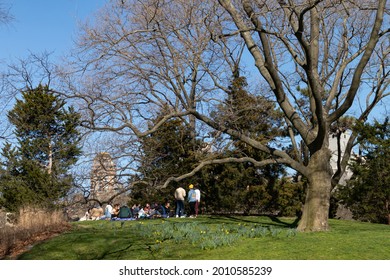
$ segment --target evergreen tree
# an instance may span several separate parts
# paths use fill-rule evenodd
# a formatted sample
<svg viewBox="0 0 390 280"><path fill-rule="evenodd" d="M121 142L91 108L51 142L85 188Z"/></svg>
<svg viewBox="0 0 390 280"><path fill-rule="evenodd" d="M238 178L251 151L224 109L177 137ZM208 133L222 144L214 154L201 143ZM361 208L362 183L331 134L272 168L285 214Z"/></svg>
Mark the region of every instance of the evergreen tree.
<svg viewBox="0 0 390 280"><path fill-rule="evenodd" d="M142 157L139 171L142 175L142 179L150 182L151 188L147 188L143 186L133 188L131 197L138 202L142 202L163 201L167 198L172 197L176 184L172 183L168 188L156 191L154 187L158 185L162 185L169 177L178 176L184 173L191 171L195 164L196 151L201 145L199 141L193 138L192 131L189 126L181 119L175 118L167 121L155 132L147 136L142 139ZM153 122L157 123L162 119L159 115ZM187 182L180 182L181 186L186 186ZM190 180L196 180L196 177Z"/></svg>
<svg viewBox="0 0 390 280"><path fill-rule="evenodd" d="M366 125L358 124L355 129L359 132L362 155L353 161L351 168L353 172L353 176L346 186L341 186L337 197L349 207L352 212L355 219L365 221L390 224L390 163L389 159L390 155L390 125L388 117L383 123L376 122L372 125Z"/></svg>
<svg viewBox="0 0 390 280"><path fill-rule="evenodd" d="M301 184L278 179L285 173L283 168L279 165L270 165L260 168L249 162L243 163L230 163L222 165L205 167L202 171L202 187L205 194L203 200L209 211L234 212L238 211L248 214L252 211L259 213L279 212L285 215L295 215L302 205L303 189ZM213 118L227 127L239 130L244 134L267 145L271 145L272 141L285 133L281 127L281 113L275 110L273 102L261 96L257 96L248 93L246 79L237 72L231 83L225 105L219 107L217 111L213 113ZM266 154L232 137L233 144L231 150L215 156L222 158L231 157L250 157L259 161L267 158Z"/></svg>
<svg viewBox="0 0 390 280"><path fill-rule="evenodd" d="M14 107L8 114L9 121L15 126L15 133L17 141L16 148L8 143L3 147L2 155L4 159L1 180L2 203L6 208L15 210L22 205L32 203L37 204L52 205L67 193L72 184L72 179L68 172L70 168L76 161L81 152L79 146L80 137L77 127L79 123L79 114L71 107L67 108L65 102L58 97L46 86L39 85L36 89L28 89L22 92L22 99L16 101Z"/></svg>
<svg viewBox="0 0 390 280"><path fill-rule="evenodd" d="M219 106L218 111L213 113L213 118L226 127L238 130L245 135L250 136L261 142L266 144L279 136L281 136L282 116L281 112L275 109L274 103L270 100L262 96L257 96L248 92L246 88L248 84L245 77L240 76L236 73L237 77L233 77L224 106ZM240 144L243 142L237 142L236 147L246 147L249 145Z"/></svg>

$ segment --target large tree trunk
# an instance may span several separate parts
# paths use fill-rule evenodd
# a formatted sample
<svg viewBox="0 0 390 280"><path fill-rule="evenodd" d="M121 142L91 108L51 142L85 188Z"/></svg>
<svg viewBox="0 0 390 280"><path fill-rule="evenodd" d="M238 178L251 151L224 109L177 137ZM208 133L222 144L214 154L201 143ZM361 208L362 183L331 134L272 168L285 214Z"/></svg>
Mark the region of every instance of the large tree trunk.
<svg viewBox="0 0 390 280"><path fill-rule="evenodd" d="M311 156L308 168L308 186L305 203L301 219L298 226L298 231L325 231L329 229L328 220L330 201L331 183L332 171L330 165L330 158L331 154L328 148L323 148Z"/></svg>

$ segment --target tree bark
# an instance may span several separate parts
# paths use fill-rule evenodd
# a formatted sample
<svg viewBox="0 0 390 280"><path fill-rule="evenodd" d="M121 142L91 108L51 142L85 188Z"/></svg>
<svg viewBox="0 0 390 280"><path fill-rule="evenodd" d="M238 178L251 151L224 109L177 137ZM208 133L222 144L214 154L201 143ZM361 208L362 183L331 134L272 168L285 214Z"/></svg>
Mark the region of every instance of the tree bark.
<svg viewBox="0 0 390 280"><path fill-rule="evenodd" d="M305 202L301 219L298 225L298 231L327 231L329 228L328 219L329 213L331 186L332 171L330 165L331 151L327 148L322 148L312 155L308 168L307 178L308 180L308 185Z"/></svg>

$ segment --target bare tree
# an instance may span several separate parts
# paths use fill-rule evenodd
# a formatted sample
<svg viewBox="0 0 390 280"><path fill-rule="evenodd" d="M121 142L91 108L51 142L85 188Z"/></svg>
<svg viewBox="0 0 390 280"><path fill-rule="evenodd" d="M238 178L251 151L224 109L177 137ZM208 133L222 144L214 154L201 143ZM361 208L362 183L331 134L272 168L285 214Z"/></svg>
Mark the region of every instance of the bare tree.
<svg viewBox="0 0 390 280"><path fill-rule="evenodd" d="M9 22L13 20L13 16L12 15L9 11L9 9L5 7L1 2L0 4L0 23L3 24L9 23Z"/></svg>
<svg viewBox="0 0 390 280"><path fill-rule="evenodd" d="M19 97L22 91L36 87L41 84L51 86L52 81L55 80L55 66L51 61L50 57L51 53L45 51L45 52L38 54L31 53L25 58L20 58L6 66L0 74L0 95L1 105L0 103L1 120L0 135L5 139L13 138L11 126L6 116L8 111L11 110L17 97Z"/></svg>
<svg viewBox="0 0 390 280"><path fill-rule="evenodd" d="M335 123L349 111L360 91L367 90L361 86L364 78L369 79L371 74L375 76L373 98L369 98L368 105L359 116L359 120L365 120L367 116L386 93L388 82L388 65L369 65L370 60L379 57L383 60L388 60L388 30L383 30L386 13L386 1L252 1L246 0L239 4L229 0L218 1L230 15L241 37L245 42L254 60L259 73L266 81L289 122L296 130L310 153L307 166L296 160L288 164L305 176L309 183L302 219L299 224L299 230L307 231L328 230L328 212L331 191L344 171L352 148L353 137L337 172L333 175L330 166L329 134L331 125ZM308 88L309 115L302 115L292 103L298 99L298 93L294 88L294 85L303 85ZM290 161L288 156L270 151L278 157ZM284 64L287 59L291 61L289 71ZM387 42L387 48L382 48Z"/></svg>
<svg viewBox="0 0 390 280"><path fill-rule="evenodd" d="M0 98L3 102L2 106L0 106L0 114L4 115L5 109L10 101L9 95L6 92L6 86L4 82L5 78L1 73L0 76ZM0 4L0 26L4 24L6 24L13 20L13 17L7 8L1 3ZM2 124L2 128L0 131L0 139L3 139L8 137L7 130L8 125L5 120L0 119L0 123Z"/></svg>
<svg viewBox="0 0 390 280"><path fill-rule="evenodd" d="M196 110L202 100L217 98L217 88L207 72L211 71L218 72L220 66L214 60L215 53L210 48L210 30L214 30L212 19L215 7L201 1L178 1L167 4L162 1L127 1L123 3L113 0L111 6L105 8L99 15L99 24L95 26L86 25L83 30L71 63L62 68L64 92L69 98L73 98L84 115L84 126L103 135L109 135L98 148L99 141L94 141L94 149L108 151L120 162L124 163L120 172L123 177L136 173L138 160L141 155L139 139L157 130L164 122L174 117L182 118L192 129L193 140L196 134L195 116L190 113ZM155 125L154 121L161 111L167 111L166 115Z"/></svg>
<svg viewBox="0 0 390 280"><path fill-rule="evenodd" d="M338 170L333 174L330 164L329 136L331 127L337 127L341 118L353 114L357 121L366 121L369 115L388 94L389 30L384 28L389 21L389 12L386 0L353 1L341 0L280 1L246 0L239 1L227 0L212 1L190 0L150 0L145 1L112 1L99 16L97 25L86 25L71 63L62 69L65 85L74 92L68 97L77 98L86 118L85 126L97 131L112 132L132 142L156 130L169 118L180 117L187 121L196 135L229 135L269 155L265 160L259 161L252 158L233 158L217 159L200 157L199 166L189 173L166 181L179 180L192 175L205 165L229 162L249 161L260 167L266 164L284 164L294 169L307 178L308 186L303 213L298 229L302 231L322 231L328 229L328 215L331 192L344 172L354 144L355 134L351 137L343 158L339 159ZM226 100L227 87L236 70L249 74L255 65L250 81L260 86L263 96L270 96L283 113L293 152L286 151L281 143L265 144L235 128L227 126L210 117L210 113ZM149 121L167 105L170 109L160 122L151 126ZM121 144L121 152L136 157L135 150L129 151ZM365 98L365 103L356 103ZM301 150L309 151L302 155Z"/></svg>

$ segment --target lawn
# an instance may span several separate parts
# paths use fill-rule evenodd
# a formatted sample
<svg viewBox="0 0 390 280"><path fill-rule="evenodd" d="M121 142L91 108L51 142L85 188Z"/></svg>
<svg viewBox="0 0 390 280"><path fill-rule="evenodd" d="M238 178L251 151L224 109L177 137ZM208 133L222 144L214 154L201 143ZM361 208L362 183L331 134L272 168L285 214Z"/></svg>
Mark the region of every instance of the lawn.
<svg viewBox="0 0 390 280"><path fill-rule="evenodd" d="M304 233L296 232L293 219L279 219L264 217L241 217L203 216L196 219L162 219L127 221L100 221L76 222L72 224L72 230L42 243L36 245L30 250L19 256L19 259L50 260L174 260L299 260L390 260L390 227L386 225L364 223L352 221L330 220L331 230L327 232L311 233Z"/></svg>

